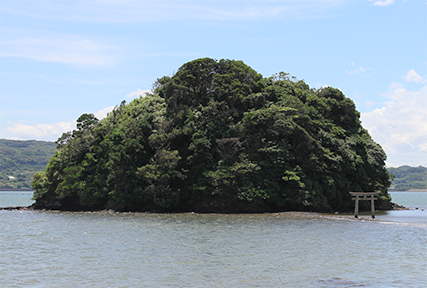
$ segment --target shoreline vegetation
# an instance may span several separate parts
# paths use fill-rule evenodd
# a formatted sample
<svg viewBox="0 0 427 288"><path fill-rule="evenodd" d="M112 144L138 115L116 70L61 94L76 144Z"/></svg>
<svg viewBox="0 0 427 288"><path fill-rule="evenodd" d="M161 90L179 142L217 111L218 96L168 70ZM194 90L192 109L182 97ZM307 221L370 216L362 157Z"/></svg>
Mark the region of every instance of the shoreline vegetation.
<svg viewBox="0 0 427 288"><path fill-rule="evenodd" d="M427 192L427 189L406 189L408 190L400 189L390 189L392 188L388 189L388 192ZM21 191L26 192L24 191L29 192L34 191L34 189L28 189L10 188L0 188L0 191L8 191L12 192L17 191L17 192Z"/></svg>
<svg viewBox="0 0 427 288"><path fill-rule="evenodd" d="M43 172L36 173L32 184L36 209L55 209L73 211L94 211L98 210L168 212L233 213L256 213L290 211L340 212L353 210L354 204L348 191L381 192L375 205L380 209L391 209L391 198L387 191L392 181L385 166L386 154L363 127L353 101L345 96L341 90L330 87L315 89L309 87L304 81L283 72L265 78L241 61L202 58L186 63L172 76L159 77L153 86L153 91L129 103L124 101L100 121L92 114L83 114L77 120L76 130L65 133L56 141L57 149ZM360 209L369 209L369 203L362 201Z"/></svg>
<svg viewBox="0 0 427 288"><path fill-rule="evenodd" d="M238 213L204 212L194 212L190 211L182 212L164 212L142 211L121 211L109 209L99 210L63 210L40 208L36 208L34 204L28 206L20 206L0 207L0 211L3 210L16 211L14 210L27 211L53 211L76 212L106 213L138 213L161 214L165 213L188 214L274 214L295 213L299 214L304 213L308 213L326 215L331 215L331 212L315 212L293 211L274 212L252 213L251 212L245 213ZM376 211L382 211L405 210L409 210L411 209L390 201L390 206L385 209L376 209ZM29 189L0 189L0 191L13 192L29 192L34 191ZM427 190L419 189L411 189L415 191L389 191L392 192L427 192ZM336 212L333 214L344 214L353 213L349 209L348 211ZM362 209L361 212L370 212L370 209Z"/></svg>

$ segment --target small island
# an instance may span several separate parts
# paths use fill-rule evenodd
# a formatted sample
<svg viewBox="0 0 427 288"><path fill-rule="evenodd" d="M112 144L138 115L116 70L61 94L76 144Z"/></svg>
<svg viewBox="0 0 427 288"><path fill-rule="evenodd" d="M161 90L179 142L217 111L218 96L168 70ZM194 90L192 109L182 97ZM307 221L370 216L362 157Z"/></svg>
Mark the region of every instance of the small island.
<svg viewBox="0 0 427 288"><path fill-rule="evenodd" d="M327 87L319 89L310 88L305 82L282 72L267 79L240 61L203 58L186 63L171 77L167 76L157 79L150 94L143 95L129 103L123 101L106 118L99 120L92 114L83 114L77 121L77 129L63 134L57 141L57 149L44 171L35 174L33 182L35 209L83 210L90 211L110 209L118 211L246 213L253 212L298 211L315 211L320 212L351 211L355 206L348 191L380 192L376 206L383 209L392 208L387 190L391 182L385 165L386 155L380 145L374 142L366 130L361 126L360 115L353 102L338 89Z"/></svg>

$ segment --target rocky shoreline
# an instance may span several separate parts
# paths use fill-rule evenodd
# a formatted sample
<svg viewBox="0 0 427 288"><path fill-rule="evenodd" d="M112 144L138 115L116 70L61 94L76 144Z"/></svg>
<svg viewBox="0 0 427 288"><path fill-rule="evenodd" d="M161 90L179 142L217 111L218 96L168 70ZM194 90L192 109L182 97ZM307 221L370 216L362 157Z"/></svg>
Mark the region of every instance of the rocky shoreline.
<svg viewBox="0 0 427 288"><path fill-rule="evenodd" d="M392 202L391 201L392 209L388 210L384 210L386 211L395 210L410 210L410 209L396 203Z"/></svg>
<svg viewBox="0 0 427 288"><path fill-rule="evenodd" d="M175 213L173 212L154 212L146 211L140 212L142 211L128 212L118 211L111 209L102 210L96 211L76 211L52 209L44 209L46 208L41 209L35 208L34 204L28 207L24 206L0 207L0 210L17 211L53 211L76 212L87 212L110 213L154 213L152 214L161 213ZM329 213L314 212L294 211L284 211L282 212L274 212L242 213L228 213L206 212L199 213L195 212L180 212L179 214L183 213L200 214L282 214L287 214L291 215L292 213L300 215L305 215L303 214L312 215L341 215L345 213L350 213L353 211L341 212L335 212L335 214ZM391 205L387 208L391 209L382 209L381 207L375 211L384 211L407 210L411 210L411 209L390 201ZM359 212L365 212L369 210L364 211Z"/></svg>
<svg viewBox="0 0 427 288"><path fill-rule="evenodd" d="M0 207L0 210L5 210L14 211L18 210L23 211L35 211L37 210L31 207L33 206L27 206L29 207L23 206L13 206L9 207Z"/></svg>

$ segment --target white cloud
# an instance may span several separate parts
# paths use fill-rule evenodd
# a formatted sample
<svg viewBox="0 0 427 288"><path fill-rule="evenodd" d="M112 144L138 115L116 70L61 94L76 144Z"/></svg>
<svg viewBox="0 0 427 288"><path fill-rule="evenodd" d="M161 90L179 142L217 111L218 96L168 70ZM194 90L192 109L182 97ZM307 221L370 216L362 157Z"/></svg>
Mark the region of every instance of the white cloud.
<svg viewBox="0 0 427 288"><path fill-rule="evenodd" d="M139 22L173 20L233 20L268 19L274 17L316 17L350 0L264 0L249 0L245 1L219 0L190 1L186 0L86 0L61 1L47 0L34 2L29 0L15 0L7 7L3 7L3 11L10 13L41 18L53 18L67 20L109 22Z"/></svg>
<svg viewBox="0 0 427 288"><path fill-rule="evenodd" d="M417 83L421 82L423 78L419 75L418 75L414 69L411 69L407 74L407 75L402 77L408 82L413 82Z"/></svg>
<svg viewBox="0 0 427 288"><path fill-rule="evenodd" d="M396 1L394 0L382 0L384 1L378 0L368 0L371 2L376 1L373 4L373 5L378 6L388 6L394 3Z"/></svg>
<svg viewBox="0 0 427 288"><path fill-rule="evenodd" d="M140 96L144 96L148 93L151 93L151 90L143 90L139 88L137 90L130 93L125 96L128 98L135 98Z"/></svg>
<svg viewBox="0 0 427 288"><path fill-rule="evenodd" d="M407 91L404 86L399 84L393 84L390 88L389 92L385 94L390 100L384 107L366 113L362 113L362 118L363 125L369 132L373 139L381 145L385 150L388 156L389 163L393 166L397 166L405 164L415 166L422 165L427 166L427 85L418 91Z"/></svg>
<svg viewBox="0 0 427 288"><path fill-rule="evenodd" d="M350 75L358 74L362 73L366 73L366 71L371 70L373 69L371 68L367 68L362 66L356 67L356 64L354 62L346 64L349 66L352 66L351 71L346 70L345 73L349 74Z"/></svg>
<svg viewBox="0 0 427 288"><path fill-rule="evenodd" d="M345 72L351 75L360 73L365 72L366 72L366 68L362 67L359 67L354 70L350 71L347 71Z"/></svg>
<svg viewBox="0 0 427 288"><path fill-rule="evenodd" d="M33 31L4 31L0 47L0 57L16 57L27 58L38 61L68 64L87 65L93 65L97 66L108 65L115 62L115 58L111 52L116 48L99 43L91 39L73 35L33 35L37 33ZM28 33L34 34L31 36L24 35Z"/></svg>
<svg viewBox="0 0 427 288"><path fill-rule="evenodd" d="M8 139L25 140L31 139L49 141L55 141L65 132L71 131L76 129L76 120L72 120L67 122L59 122L51 124L41 123L43 124L27 124L24 122L7 122L7 127L0 130L0 135L4 138ZM115 106L109 106L98 111L94 113L95 117L100 120L106 117L108 113L112 111Z"/></svg>
<svg viewBox="0 0 427 288"><path fill-rule="evenodd" d="M110 106L105 108L104 108L95 113L94 114L96 118L100 120L104 118L112 111L113 111L113 110L115 106Z"/></svg>
<svg viewBox="0 0 427 288"><path fill-rule="evenodd" d="M71 121L67 122L60 122L52 124L37 124L29 125L22 122L8 122L8 126L0 132L8 139L14 139L23 140L30 139L50 141L55 141L65 132L75 129L75 121Z"/></svg>

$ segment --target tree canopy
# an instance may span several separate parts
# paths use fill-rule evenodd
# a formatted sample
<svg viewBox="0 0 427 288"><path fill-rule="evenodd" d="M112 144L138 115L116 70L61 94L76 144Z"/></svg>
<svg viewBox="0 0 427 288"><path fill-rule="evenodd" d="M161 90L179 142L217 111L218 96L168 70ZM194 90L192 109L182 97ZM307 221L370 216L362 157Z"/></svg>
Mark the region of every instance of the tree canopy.
<svg viewBox="0 0 427 288"><path fill-rule="evenodd" d="M349 209L353 204L348 191L381 191L381 201L389 201L387 189L391 183L385 165L386 154L361 125L354 103L339 90L331 87L312 89L303 81L293 78L283 71L267 79L240 61L203 58L186 63L171 77L158 78L151 93L127 103L123 101L105 118L99 121L91 114L83 114L77 121L77 130L64 134L57 142L59 149L51 159L45 171L35 174L32 186L35 190L36 207L75 210L115 209L123 211L251 212L290 210L332 211Z"/></svg>

